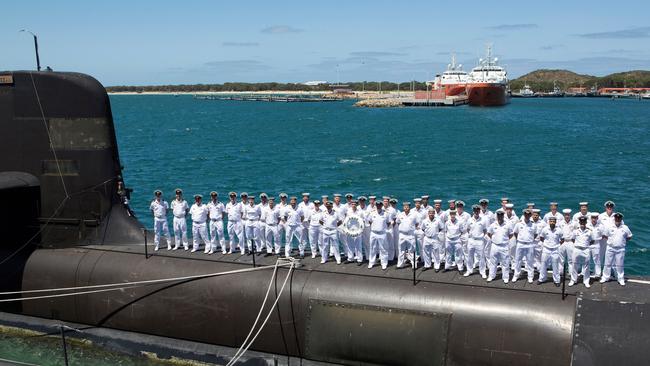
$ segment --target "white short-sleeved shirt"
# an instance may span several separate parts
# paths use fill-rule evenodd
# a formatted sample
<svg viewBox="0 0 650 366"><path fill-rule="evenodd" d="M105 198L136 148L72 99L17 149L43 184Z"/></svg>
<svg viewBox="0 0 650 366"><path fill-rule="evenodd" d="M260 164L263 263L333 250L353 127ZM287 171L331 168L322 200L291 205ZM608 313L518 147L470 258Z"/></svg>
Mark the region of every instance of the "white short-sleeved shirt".
<svg viewBox="0 0 650 366"><path fill-rule="evenodd" d="M228 202L226 205L226 212L228 216L228 221L233 222L237 222L241 221L242 217L242 208L243 208L240 202L234 202L236 203Z"/></svg>
<svg viewBox="0 0 650 366"><path fill-rule="evenodd" d="M370 225L371 227L371 231L381 234L386 232L391 221L392 221L388 213L383 209L380 214L378 211L372 211L367 220L372 223Z"/></svg>
<svg viewBox="0 0 650 366"><path fill-rule="evenodd" d="M469 237L476 239L482 239L484 235L487 231L489 225L487 217L481 217L477 218L472 215L467 223L469 232Z"/></svg>
<svg viewBox="0 0 650 366"><path fill-rule="evenodd" d="M399 225L398 229L399 229L400 233L407 235L413 235L416 228L419 224L420 220L420 216L417 212L411 211L408 215L404 212L399 212L397 216L396 221Z"/></svg>
<svg viewBox="0 0 650 366"><path fill-rule="evenodd" d="M510 236L512 233L512 229L511 225L504 220L503 224L499 224L497 220L491 224L488 229L488 232L491 236L491 240L493 244L500 245L504 245L508 244Z"/></svg>
<svg viewBox="0 0 650 366"><path fill-rule="evenodd" d="M189 206L186 200L182 200L180 201L176 199L175 199L171 201L171 206L173 213L174 216L179 218L183 218L185 217L188 210L189 210Z"/></svg>
<svg viewBox="0 0 650 366"><path fill-rule="evenodd" d="M292 226L296 226L301 224L301 219L304 215L302 209L296 206L296 209L294 209L289 205L284 211L284 215L283 215L286 221L287 225Z"/></svg>
<svg viewBox="0 0 650 366"><path fill-rule="evenodd" d="M320 222L321 218L322 220L323 214L320 210L317 210L313 209L309 211L305 217L305 221L309 222L309 226L316 227L317 227L321 226Z"/></svg>
<svg viewBox="0 0 650 366"><path fill-rule="evenodd" d="M196 223L203 223L207 220L209 212L208 206L203 204L199 205L195 203L191 206L190 210L191 218L192 216L192 221Z"/></svg>
<svg viewBox="0 0 650 366"><path fill-rule="evenodd" d="M582 217L586 217L587 219L587 221L588 223L590 218L589 218L588 214L584 215L580 212L578 212L573 215L572 220L575 224L577 226L579 226L579 218Z"/></svg>
<svg viewBox="0 0 650 366"><path fill-rule="evenodd" d="M522 221L519 222L514 226L513 231L514 234L517 234L517 241L523 243L532 243L537 235L538 234L537 229L537 225L530 220L528 222Z"/></svg>
<svg viewBox="0 0 650 366"><path fill-rule="evenodd" d="M336 230L338 226L338 222L340 221L340 217L338 213L332 209L331 212L328 212L327 209L323 212L321 212L321 219L323 222L322 226L324 230L331 231Z"/></svg>
<svg viewBox="0 0 650 366"><path fill-rule="evenodd" d="M590 221L586 226L592 230L593 234L593 240L596 242L593 244L598 244L598 241L602 239L602 237L606 235L606 230L604 226L598 223L594 226Z"/></svg>
<svg viewBox="0 0 650 366"><path fill-rule="evenodd" d="M265 210L264 217L264 221L267 225L271 225L272 226L277 225L280 219L280 211L277 206L271 207L267 206Z"/></svg>
<svg viewBox="0 0 650 366"><path fill-rule="evenodd" d="M561 229L556 226L552 229L548 226L544 227L539 235L543 240L543 245L545 248L553 250L559 248L561 241L563 238L563 234Z"/></svg>
<svg viewBox="0 0 650 366"><path fill-rule="evenodd" d="M496 219L495 214L491 211L489 209L484 212L483 210L480 211L479 216L487 221L486 222L486 223L488 226L492 224Z"/></svg>
<svg viewBox="0 0 650 366"><path fill-rule="evenodd" d="M537 235L547 226L546 221L545 223L541 217L536 221L535 221L531 219L531 220L536 227L537 231ZM536 236L535 241L539 241L539 237L537 237Z"/></svg>
<svg viewBox="0 0 650 366"><path fill-rule="evenodd" d="M573 222L573 221L568 222L563 218L562 220L557 223L557 224L560 228L562 232L563 238L566 241L572 240L573 231L575 230L576 226Z"/></svg>
<svg viewBox="0 0 650 366"><path fill-rule="evenodd" d="M574 247L578 249L583 249L589 247L593 238L593 231L586 226L584 230L579 227L574 230L572 235L574 242Z"/></svg>
<svg viewBox="0 0 650 366"><path fill-rule="evenodd" d="M457 218L454 220L448 219L445 223L445 228L444 228L446 240L451 241L455 241L459 240L461 235L466 231L466 227L463 221L462 221Z"/></svg>
<svg viewBox="0 0 650 366"><path fill-rule="evenodd" d="M257 205L250 206L250 204L249 204L244 207L244 217L249 221L259 221L261 216L261 210L259 206Z"/></svg>
<svg viewBox="0 0 650 366"><path fill-rule="evenodd" d="M223 215L225 211L225 207L222 202L218 201L215 202L211 201L207 204L208 210L209 208L210 218L212 220L221 220L223 219Z"/></svg>
<svg viewBox="0 0 650 366"><path fill-rule="evenodd" d="M163 200L159 201L155 200L153 200L150 205L150 210L153 211L154 217L158 219L162 219L166 218L167 211L169 208L169 206L167 202Z"/></svg>
<svg viewBox="0 0 650 366"><path fill-rule="evenodd" d="M420 225L423 232L426 237L438 240L438 234L444 230L444 225L440 218L434 216L434 220L430 220L428 216L422 221Z"/></svg>
<svg viewBox="0 0 650 366"><path fill-rule="evenodd" d="M607 245L613 248L625 248L627 241L632 238L633 235L627 225L623 224L618 226L614 225L609 227L607 233Z"/></svg>
<svg viewBox="0 0 650 366"><path fill-rule="evenodd" d="M553 217L557 218L556 219L556 223L558 223L563 220L563 214L558 211L556 211L555 214L551 212L548 212L544 215L543 220L544 222L548 223L550 218Z"/></svg>

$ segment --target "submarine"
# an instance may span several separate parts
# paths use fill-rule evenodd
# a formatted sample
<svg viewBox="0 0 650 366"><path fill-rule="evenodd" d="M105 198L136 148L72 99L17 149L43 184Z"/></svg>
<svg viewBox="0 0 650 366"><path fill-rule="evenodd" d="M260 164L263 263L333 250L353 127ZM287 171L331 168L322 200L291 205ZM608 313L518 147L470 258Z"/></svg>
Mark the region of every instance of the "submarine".
<svg viewBox="0 0 650 366"><path fill-rule="evenodd" d="M123 180L109 97L99 81L80 73L45 71L0 71L0 147L0 195L3 232L0 261L0 311L18 317L66 322L92 329L122 332L198 346L204 353L202 360L222 364L278 364L409 365L646 365L650 356L650 290L648 278L631 278L624 288L614 282L558 289L551 283L542 284L486 282L478 276L462 277L456 271L441 273L419 269L372 268L324 263L310 258L282 261L273 257L213 254L209 256L180 251L151 251L152 235L133 214L125 200L129 193Z"/></svg>

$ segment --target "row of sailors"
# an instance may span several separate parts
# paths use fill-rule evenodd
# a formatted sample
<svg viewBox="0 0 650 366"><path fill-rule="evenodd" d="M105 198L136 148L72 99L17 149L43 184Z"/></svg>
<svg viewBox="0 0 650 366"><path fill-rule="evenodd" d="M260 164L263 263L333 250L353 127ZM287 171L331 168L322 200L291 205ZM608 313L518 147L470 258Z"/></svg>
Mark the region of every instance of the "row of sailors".
<svg viewBox="0 0 650 366"><path fill-rule="evenodd" d="M211 202L203 204L201 195L194 195L195 202L190 208L182 196L182 191L178 188L171 204L176 251L182 241L185 250L189 249L185 216L189 213L192 219L193 252L199 250L201 242L205 243L204 253L211 254L221 248L222 253L254 251L280 255L284 238L284 256L290 256L294 239L298 242L299 256L304 257L308 241L313 259L320 252L324 264L332 254L339 265L341 261L340 243L347 262L355 261L360 265L367 259L369 268L373 268L378 256L383 270L397 256L397 267L402 268L408 260L413 266L418 258L418 246L426 269L433 267L438 273L443 261L445 271L455 267L469 277L477 266L482 277L492 282L501 266L503 282L510 281L510 268L514 269L513 282L518 280L524 264L529 283L533 282L535 268L540 272L538 283L545 282L548 267L552 268L554 284L559 285L561 267L567 262L571 278L569 286L573 286L581 273L585 286L590 287L590 259L594 264L595 277L608 282L614 267L620 284L624 285L624 259L626 242L633 236L622 220L622 214L614 213L614 202L606 201L604 213L589 212L588 202L581 202L579 211L572 216L569 208L560 213L556 202L550 202L550 211L542 217L533 203L529 203L522 216L518 217L510 200L501 198L502 207L494 213L488 209L489 201L485 198L472 207L473 216L464 211L464 202L450 199L448 210L442 210L440 199L429 207L427 195L414 199L415 208L405 201L401 212L396 209L397 200L385 196L380 202L375 196L354 198L347 193L345 203L341 203L341 195L335 193L333 202L322 196L323 201L310 201L309 193L303 193L301 202L282 193L278 204L264 193L260 195L261 203L255 204L255 197L243 192L239 203L235 192L230 192L228 204L220 203L217 192L211 192ZM160 233L167 237L168 250L172 250L166 215L170 207L162 198L162 192L157 190L150 207L154 216L155 250L159 249ZM363 233L358 236L348 235L339 228L345 219L353 214L365 222ZM225 241L224 230L228 233L229 241Z"/></svg>

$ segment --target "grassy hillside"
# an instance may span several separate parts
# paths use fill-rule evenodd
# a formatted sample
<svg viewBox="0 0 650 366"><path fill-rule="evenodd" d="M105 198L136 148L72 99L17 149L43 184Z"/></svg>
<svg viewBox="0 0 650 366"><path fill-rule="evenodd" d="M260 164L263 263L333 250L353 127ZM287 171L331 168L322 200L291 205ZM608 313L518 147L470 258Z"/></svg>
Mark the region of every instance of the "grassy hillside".
<svg viewBox="0 0 650 366"><path fill-rule="evenodd" d="M631 71L612 74L602 77L578 74L567 70L557 70L541 69L529 73L511 81L510 86L511 90L515 92L522 88L527 83L535 91L552 91L554 80L560 88L564 90L569 87L573 87L582 86L590 88L595 85L599 87L650 87L650 71L640 70Z"/></svg>

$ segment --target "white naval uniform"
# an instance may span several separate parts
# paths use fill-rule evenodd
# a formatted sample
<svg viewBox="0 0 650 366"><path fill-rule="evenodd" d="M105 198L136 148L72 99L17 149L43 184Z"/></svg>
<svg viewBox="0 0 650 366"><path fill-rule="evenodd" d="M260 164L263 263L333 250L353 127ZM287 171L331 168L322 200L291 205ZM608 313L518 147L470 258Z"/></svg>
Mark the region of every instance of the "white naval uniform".
<svg viewBox="0 0 650 366"><path fill-rule="evenodd" d="M584 230L579 227L572 232L572 239L574 242L572 257L573 264L571 274L571 282L575 283L578 277L578 273L577 269L581 267L582 268L583 282L588 285L590 280L590 255L591 253L589 248L593 239L593 231L586 226Z"/></svg>
<svg viewBox="0 0 650 366"><path fill-rule="evenodd" d="M424 263L424 268L431 268L432 262L436 270L440 269L440 265L442 256L444 254L443 245L440 241L440 233L444 233L444 225L441 220L440 216L435 216L431 221L428 217L421 222L420 227L423 232L424 236L422 247L422 255Z"/></svg>
<svg viewBox="0 0 650 366"><path fill-rule="evenodd" d="M504 283L508 283L510 274L510 246L509 242L512 234L512 228L510 224L504 220L502 224L499 224L497 220L490 225L488 229L488 233L491 237L491 244L488 281L493 280L496 276L497 266L500 266L502 271L502 275Z"/></svg>
<svg viewBox="0 0 650 366"><path fill-rule="evenodd" d="M547 270L550 266L552 269L552 276L554 283L559 284L560 280L560 251L559 251L563 237L562 230L556 225L554 229L551 229L550 226L545 226L540 233L539 236L542 243L542 253L539 271L539 282L545 282L547 277Z"/></svg>
<svg viewBox="0 0 650 366"><path fill-rule="evenodd" d="M489 224L487 218L479 216L477 219L473 214L467 222L468 239L466 263L467 263L467 275L471 274L476 266L478 265L481 276L486 278L485 242L485 237Z"/></svg>
<svg viewBox="0 0 650 366"><path fill-rule="evenodd" d="M607 212L604 212L599 215L598 221L604 228L605 232L609 231L609 228L615 226L614 212L612 210L612 215L608 215ZM600 257L603 265L607 248L607 240L606 235L600 242ZM622 221L621 225L625 225L624 221Z"/></svg>
<svg viewBox="0 0 650 366"><path fill-rule="evenodd" d="M549 211L543 216L543 220L547 225L551 217L555 217L556 219L556 223L561 223L559 222L563 221L563 214L558 211L557 211L554 213Z"/></svg>
<svg viewBox="0 0 650 366"><path fill-rule="evenodd" d="M541 242L539 238L539 233L547 226L541 217L536 221L532 220L533 224L537 226L537 230L538 236L535 238L533 250L534 266L535 269L539 270L541 261L542 251L542 246Z"/></svg>
<svg viewBox="0 0 650 366"><path fill-rule="evenodd" d="M362 235L362 246L366 259L369 258L370 226L367 221L369 214L371 210L369 206L363 207L359 206L359 209L362 214L362 218L364 219L364 224L365 224Z"/></svg>
<svg viewBox="0 0 650 366"><path fill-rule="evenodd" d="M229 201L226 205L226 212L228 216L227 232L228 232L230 246L228 253L232 254L237 249L235 248L240 247L241 253L244 254L245 252L243 226L242 221L243 207L240 202L235 202ZM236 236L237 241L234 240Z"/></svg>
<svg viewBox="0 0 650 366"><path fill-rule="evenodd" d="M286 225L282 219L278 225L278 234L280 235L280 239L281 241L285 239L286 233ZM291 206L287 203L283 203L281 202L275 206L279 211L281 218L285 217L284 216L284 211Z"/></svg>
<svg viewBox="0 0 650 366"><path fill-rule="evenodd" d="M362 250L363 240L362 235L354 236L349 235L345 234L346 244L345 246L346 250L346 256L348 261L352 261L355 260L359 263L363 262L363 248ZM364 213L358 207L354 211L351 206L346 209L346 217L354 215L358 217L365 223L365 217Z"/></svg>
<svg viewBox="0 0 650 366"><path fill-rule="evenodd" d="M463 255L465 259L468 257L468 234L465 230L461 235L461 246L463 251ZM463 214L457 213L457 219L461 221L464 227L467 228L468 222L472 215L465 211L461 212Z"/></svg>
<svg viewBox="0 0 650 366"><path fill-rule="evenodd" d="M610 279L612 267L614 268L617 274L617 278L620 284L624 284L624 261L626 244L633 236L627 225L621 223L620 226L612 225L607 231L607 248L605 256L604 266L601 281L605 282Z"/></svg>
<svg viewBox="0 0 650 366"><path fill-rule="evenodd" d="M419 243L420 250L421 249L422 249L424 242L424 233L421 227L417 227L415 231L415 235L416 243L413 248L413 253L415 253ZM416 213L418 217L418 222L421 222L427 218L428 218L428 209L423 206L421 206L420 210L415 210Z"/></svg>
<svg viewBox="0 0 650 366"><path fill-rule="evenodd" d="M304 244L300 242L300 238L302 229L302 222L304 215L302 209L297 207L293 209L290 204L283 212L283 217L285 224L286 235L285 236L285 256L288 257L291 255L292 246L292 242L294 237L296 238L299 244L299 251L300 255L304 255Z"/></svg>
<svg viewBox="0 0 650 366"><path fill-rule="evenodd" d="M513 234L509 242L509 245L510 261L514 270L514 266L515 260L514 262L517 241ZM519 219L513 209L513 213L512 216L508 217L507 214L508 213L504 214L504 221L510 225L511 229L514 229L514 227L519 221Z"/></svg>
<svg viewBox="0 0 650 366"><path fill-rule="evenodd" d="M381 212L377 211L372 211L367 219L370 224L371 233L370 236L370 252L368 269L374 266L378 254L381 263L382 269L386 269L388 265L388 253L387 232L391 227L391 220L386 211L382 209Z"/></svg>
<svg viewBox="0 0 650 366"><path fill-rule="evenodd" d="M335 210L328 211L326 208L321 214L322 228L321 226L322 240L320 244L321 259L321 263L326 263L330 255L330 251L332 251L338 265L341 263L341 259L338 242L338 227L340 219L339 215Z"/></svg>
<svg viewBox="0 0 650 366"><path fill-rule="evenodd" d="M464 252L462 247L461 236L467 229L464 222L456 218L452 221L451 216L444 224L446 252L445 270L451 268L454 261L458 269L461 273L464 268ZM452 256L454 257L452 261Z"/></svg>
<svg viewBox="0 0 650 366"><path fill-rule="evenodd" d="M209 216L209 210L207 206L203 204L199 205L195 203L190 207L190 212L191 218L193 222L192 228L193 244L193 252L198 250L200 245L201 240L208 247L210 242L208 235L206 222Z"/></svg>
<svg viewBox="0 0 650 366"><path fill-rule="evenodd" d="M308 237L310 245L312 258L315 258L318 253L320 245L321 233L321 226L320 222L322 218L323 214L320 210L320 208L316 211L315 207L307 211L304 222L302 223L306 223L308 227Z"/></svg>
<svg viewBox="0 0 650 366"><path fill-rule="evenodd" d="M574 245L572 239L572 235L575 228L573 221L566 222L566 221L563 217L562 221L558 222L558 226L562 232L562 238L564 241L561 245L559 250L560 256L560 263L563 268L566 261L568 270L569 275L571 273L573 266L573 262L572 258Z"/></svg>
<svg viewBox="0 0 650 366"><path fill-rule="evenodd" d="M262 251L261 243L259 239L259 223L261 216L261 209L259 205L255 204L252 206L248 203L243 210L244 218L245 236L247 239L247 246L249 251L253 251L253 246L254 244L255 252Z"/></svg>
<svg viewBox="0 0 650 366"><path fill-rule="evenodd" d="M591 258L594 264L594 270L593 272L595 277L601 277L602 271L602 265L603 259L600 254L601 251L600 244L603 239L606 235L606 228L598 222L595 227L590 221L586 226L592 230L593 234L593 239L594 241L589 247L591 254Z"/></svg>
<svg viewBox="0 0 650 366"><path fill-rule="evenodd" d="M260 208L261 215L258 224L259 236L259 240L262 248L266 248L266 223L265 219L266 211L268 207L268 200L267 203L260 202L258 205Z"/></svg>
<svg viewBox="0 0 650 366"><path fill-rule="evenodd" d="M485 220L487 229L492 223L496 221L496 215L489 209L484 211L481 209L479 216ZM486 233L484 237L484 254L486 261L486 266L490 267L489 266L490 256L491 241Z"/></svg>
<svg viewBox="0 0 650 366"><path fill-rule="evenodd" d="M340 202L337 206L337 204L333 202L333 204L332 208L337 214L341 221L345 216L345 212L346 206ZM337 240L336 244L339 248L339 252L342 245L344 246L345 244L345 235L342 231L342 227L338 227L337 230ZM334 255L334 247L330 245L330 255Z"/></svg>
<svg viewBox="0 0 650 366"><path fill-rule="evenodd" d="M396 229L394 225L386 230L386 241L387 249L388 261L394 260L397 255L398 247L397 243L399 239L399 233L396 237ZM390 222L394 223L399 213L397 210L389 205L388 207L383 207Z"/></svg>
<svg viewBox="0 0 650 366"><path fill-rule="evenodd" d="M583 215L580 211L573 215L572 220L573 222L576 227L579 227L579 220L581 217L585 217L587 220L587 222L591 222L590 221L589 213Z"/></svg>
<svg viewBox="0 0 650 366"><path fill-rule="evenodd" d="M174 249L178 249L182 241L183 246L187 250L189 245L187 235L187 228L186 215L189 210L189 206L186 200L180 200L174 199L171 203L171 207L173 215L173 228L175 240L175 245Z"/></svg>
<svg viewBox="0 0 650 366"><path fill-rule="evenodd" d="M165 235L167 242L168 249L171 249L171 237L168 229L167 216L167 210L170 208L167 202L163 200L159 201L154 199L150 205L150 209L153 213L154 219L154 238L155 250L158 250L159 246L160 238L161 233Z"/></svg>
<svg viewBox="0 0 650 366"><path fill-rule="evenodd" d="M210 215L210 223L209 227L210 241L210 245L209 252L212 253L217 250L217 242L222 249L222 253L226 254L226 248L225 244L224 231L223 215L225 211L225 207L222 202L218 201L215 202L211 200L207 205ZM208 252L207 245L205 251Z"/></svg>
<svg viewBox="0 0 650 366"><path fill-rule="evenodd" d="M300 232L299 239L303 247L306 247L309 237L309 223L306 219L310 212L312 212L314 208L313 202L308 202L306 205L304 201L302 201L297 205L303 212L305 219L302 223L302 228Z"/></svg>
<svg viewBox="0 0 650 366"><path fill-rule="evenodd" d="M415 232L418 227L419 229L420 217L417 211L410 211L408 215L404 212L399 212L396 218L396 224L398 224L398 253L397 268L401 268L404 266L405 258L408 252L412 256L410 259L413 266L415 266L416 256L416 243Z"/></svg>
<svg viewBox="0 0 650 366"><path fill-rule="evenodd" d="M515 260L513 282L517 281L518 278L521 271L522 264L522 260L525 259L525 266L527 273L528 281L532 283L534 276L534 242L538 234L538 225L531 220L527 221L523 220L514 225L513 232L517 237L517 241L515 253Z"/></svg>
<svg viewBox="0 0 650 366"><path fill-rule="evenodd" d="M264 217L265 223L265 240L266 250L267 254L271 254L275 252L279 256L281 247L281 241L278 226L281 221L281 216L279 208L276 206L272 207L268 206L265 209Z"/></svg>

